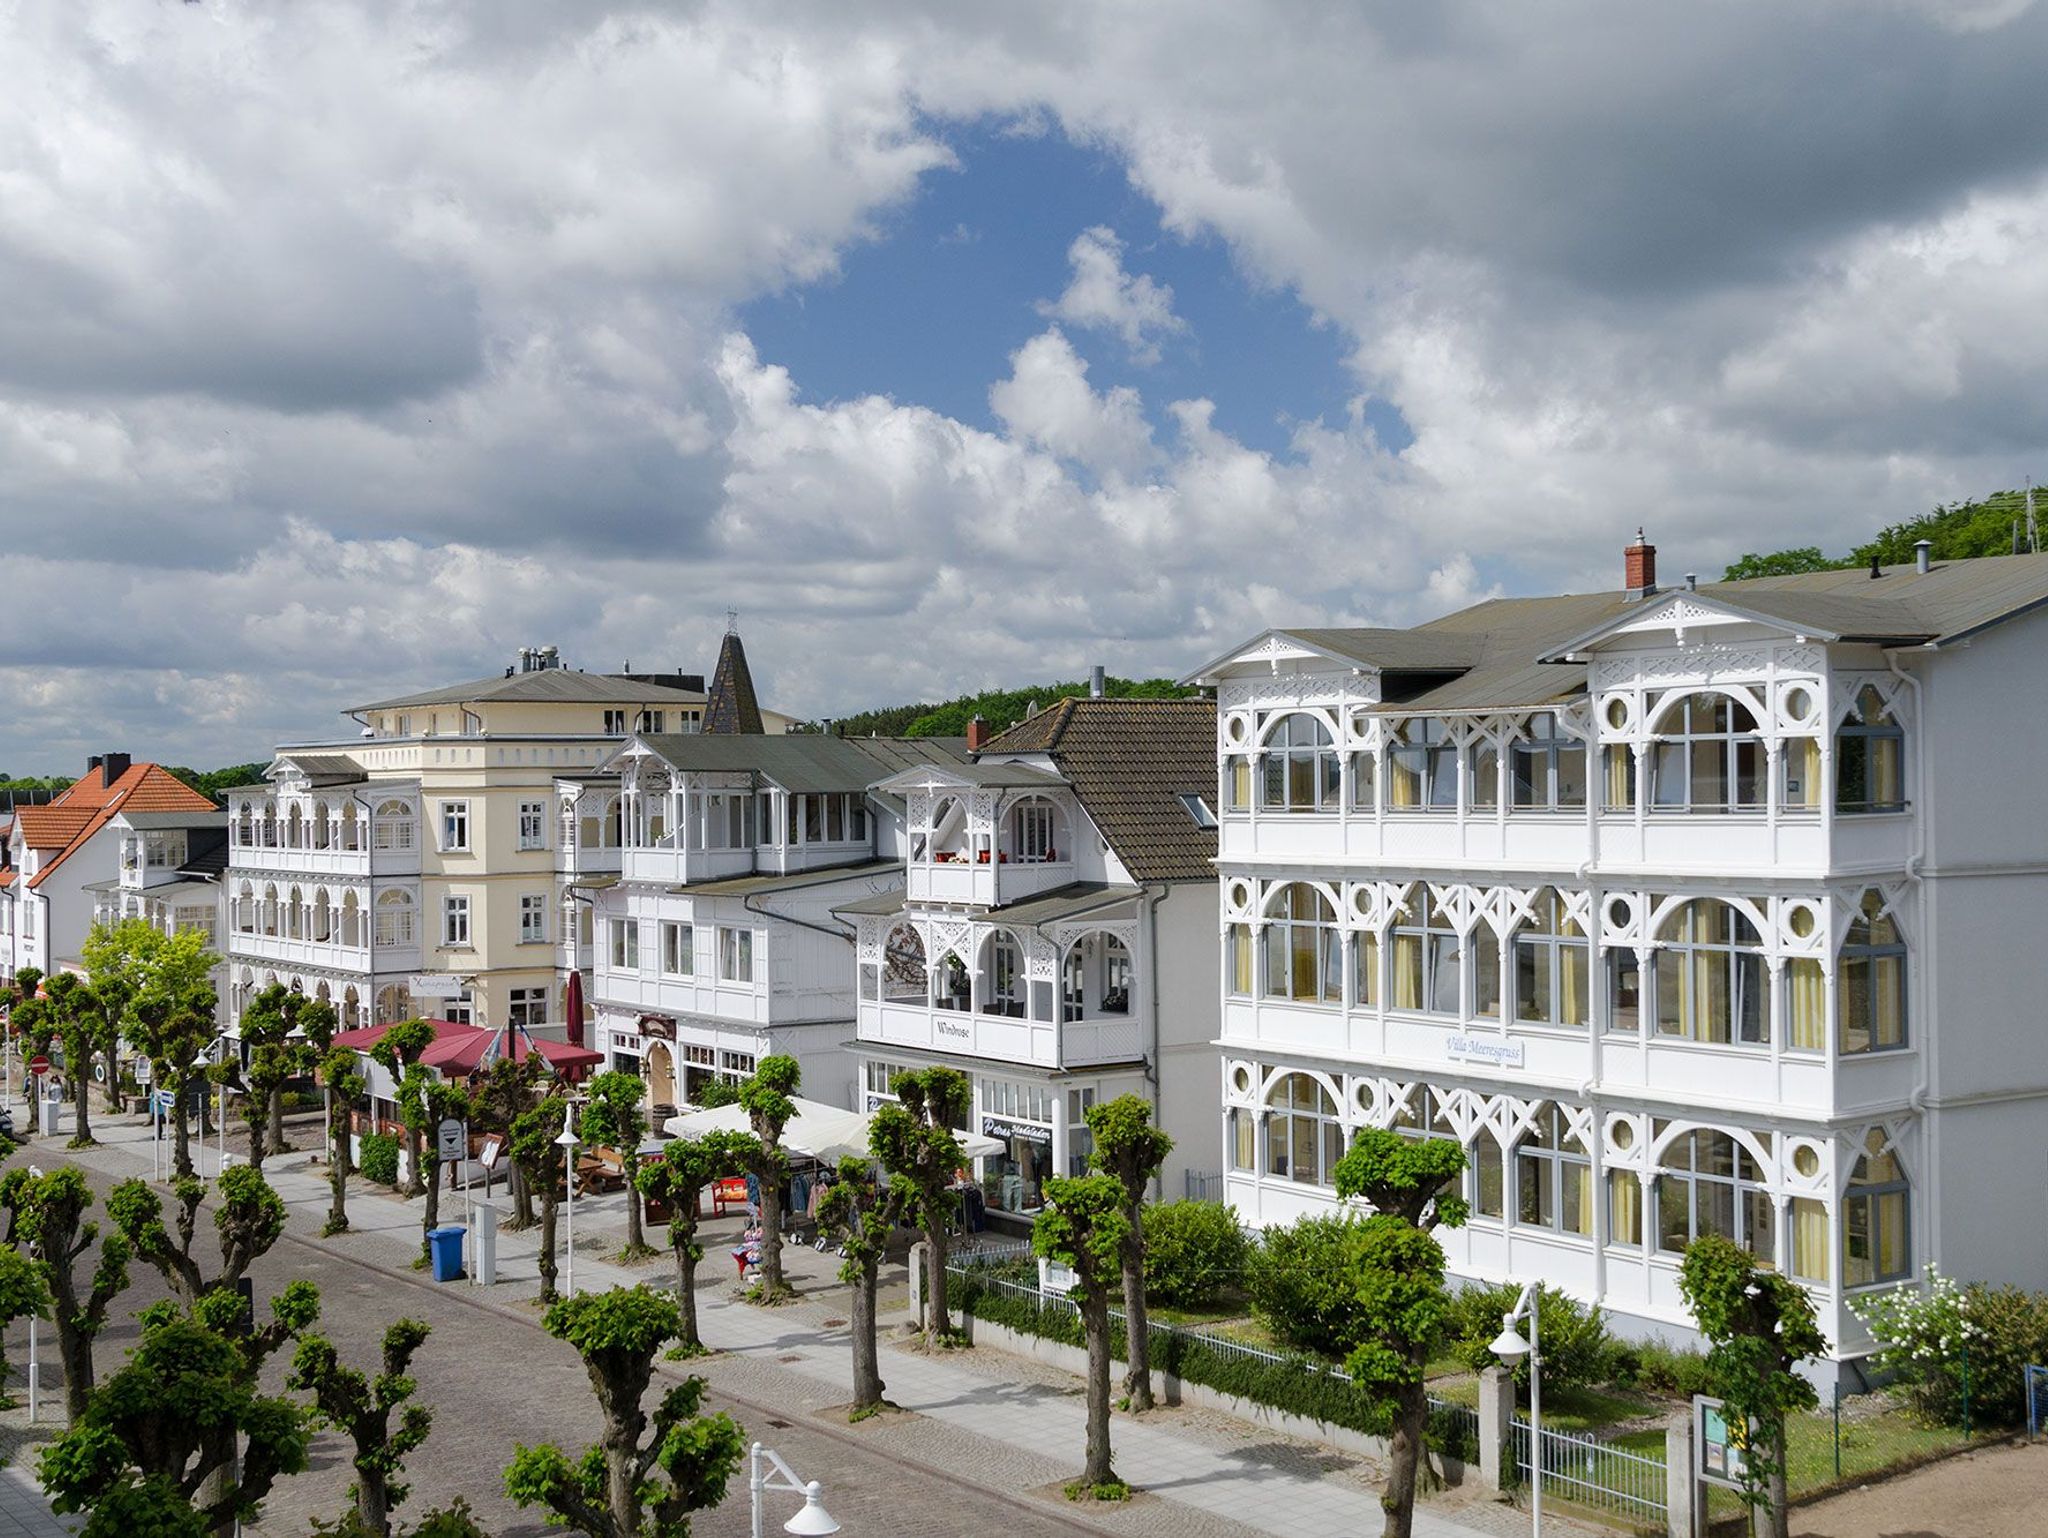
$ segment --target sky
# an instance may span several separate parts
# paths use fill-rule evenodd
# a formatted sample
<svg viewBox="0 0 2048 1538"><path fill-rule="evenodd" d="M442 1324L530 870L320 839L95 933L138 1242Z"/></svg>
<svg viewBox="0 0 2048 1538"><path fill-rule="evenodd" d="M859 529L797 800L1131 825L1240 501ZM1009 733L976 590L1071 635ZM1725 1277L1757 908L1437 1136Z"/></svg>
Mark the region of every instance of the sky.
<svg viewBox="0 0 2048 1538"><path fill-rule="evenodd" d="M1085 673L1182 674L1272 624L1409 624L1489 596L1611 587L1638 524L1672 576L1794 543L1839 550L1878 526L2041 475L2048 387L2048 118L2032 107L2048 52L2048 15L2027 0L1306 6L1253 0L679 4L337 0L287 8L220 0L21 4L0 13L0 773L72 772L106 749L206 768L341 731L349 704L502 670L522 645L556 644L573 666L707 672L734 609L766 704L805 717Z"/></svg>

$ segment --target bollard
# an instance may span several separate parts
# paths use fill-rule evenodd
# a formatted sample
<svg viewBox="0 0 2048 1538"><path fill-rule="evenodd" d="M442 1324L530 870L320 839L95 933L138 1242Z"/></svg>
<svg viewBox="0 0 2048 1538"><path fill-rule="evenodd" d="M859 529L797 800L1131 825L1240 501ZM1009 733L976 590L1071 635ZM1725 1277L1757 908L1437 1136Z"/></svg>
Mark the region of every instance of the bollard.
<svg viewBox="0 0 2048 1538"><path fill-rule="evenodd" d="M1516 1473L1511 1460L1511 1431L1515 1402L1513 1375L1509 1369L1496 1365L1481 1370L1479 1389L1479 1455L1481 1488L1502 1496L1514 1486Z"/></svg>
<svg viewBox="0 0 2048 1538"><path fill-rule="evenodd" d="M926 1241L920 1240L911 1246L908 1257L909 1277L909 1304L913 1322L921 1330L925 1324L925 1302L927 1258L930 1248Z"/></svg>
<svg viewBox="0 0 2048 1538"><path fill-rule="evenodd" d="M477 1203L474 1213L475 1221L472 1237L474 1242L474 1263L472 1267L472 1279L475 1285L486 1286L494 1284L496 1279L496 1248L498 1209L487 1203Z"/></svg>
<svg viewBox="0 0 2048 1538"><path fill-rule="evenodd" d="M1666 1427L1667 1511L1666 1538L1695 1538L1699 1488L1693 1461L1695 1453L1691 1420Z"/></svg>

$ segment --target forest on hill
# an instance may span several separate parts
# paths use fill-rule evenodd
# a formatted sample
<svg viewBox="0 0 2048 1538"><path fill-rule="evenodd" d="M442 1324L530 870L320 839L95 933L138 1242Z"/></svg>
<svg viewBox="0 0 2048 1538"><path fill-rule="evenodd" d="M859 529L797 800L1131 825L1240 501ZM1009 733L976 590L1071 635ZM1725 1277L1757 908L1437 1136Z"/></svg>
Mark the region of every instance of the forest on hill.
<svg viewBox="0 0 2048 1538"><path fill-rule="evenodd" d="M1945 561L2019 553L2034 549L2029 530L2026 490L1999 491L1983 498L1936 507L1932 512L1879 530L1872 539L1840 557L1829 557L1817 546L1790 548L1765 554L1748 553L1726 568L1723 580L1733 580L1866 566L1875 558L1882 565L1906 565L1915 561L1915 543L1924 538L1932 543L1931 559Z"/></svg>
<svg viewBox="0 0 2048 1538"><path fill-rule="evenodd" d="M1044 708L1068 696L1088 696L1089 684L1084 680L1050 683L1020 688L987 690L939 702L922 702L882 707L830 718L830 731L847 736L965 736L968 722L979 713L993 732L1001 730L1025 718L1034 706ZM1114 698L1179 698L1197 696L1203 691L1163 678L1135 680L1112 676L1105 680L1105 695ZM802 723L798 730L817 732L827 728L824 719Z"/></svg>

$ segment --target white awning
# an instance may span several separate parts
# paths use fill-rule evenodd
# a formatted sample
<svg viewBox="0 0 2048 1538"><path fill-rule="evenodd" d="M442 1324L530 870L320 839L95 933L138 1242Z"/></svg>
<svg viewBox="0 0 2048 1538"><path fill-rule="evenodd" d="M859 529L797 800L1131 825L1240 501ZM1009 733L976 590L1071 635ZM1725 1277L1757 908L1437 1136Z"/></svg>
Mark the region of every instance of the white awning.
<svg viewBox="0 0 2048 1538"><path fill-rule="evenodd" d="M781 1142L787 1150L833 1165L846 1156L869 1157L870 1116L799 1097L792 1097L796 1110L784 1127ZM675 1138L695 1138L714 1131L752 1132L751 1121L744 1107L734 1104L684 1113L666 1119L662 1129ZM996 1140L966 1131L955 1132L968 1157L984 1157L1001 1152L1004 1146Z"/></svg>

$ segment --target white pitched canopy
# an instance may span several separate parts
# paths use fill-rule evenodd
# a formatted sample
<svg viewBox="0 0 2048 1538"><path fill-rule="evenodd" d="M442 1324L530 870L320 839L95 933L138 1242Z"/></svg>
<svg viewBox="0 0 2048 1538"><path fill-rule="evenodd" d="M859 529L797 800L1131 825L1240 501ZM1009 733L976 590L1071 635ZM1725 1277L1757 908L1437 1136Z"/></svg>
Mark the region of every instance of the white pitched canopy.
<svg viewBox="0 0 2048 1538"><path fill-rule="evenodd" d="M869 1158L870 1116L799 1097L791 1097L796 1110L786 1125L780 1142L788 1151L832 1164L847 1156ZM675 1138L696 1138L715 1131L752 1132L748 1111L737 1103L724 1106L675 1115L664 1122L664 1130ZM1003 1145L996 1140L962 1130L955 1133L968 1157L982 1157L1002 1152Z"/></svg>

